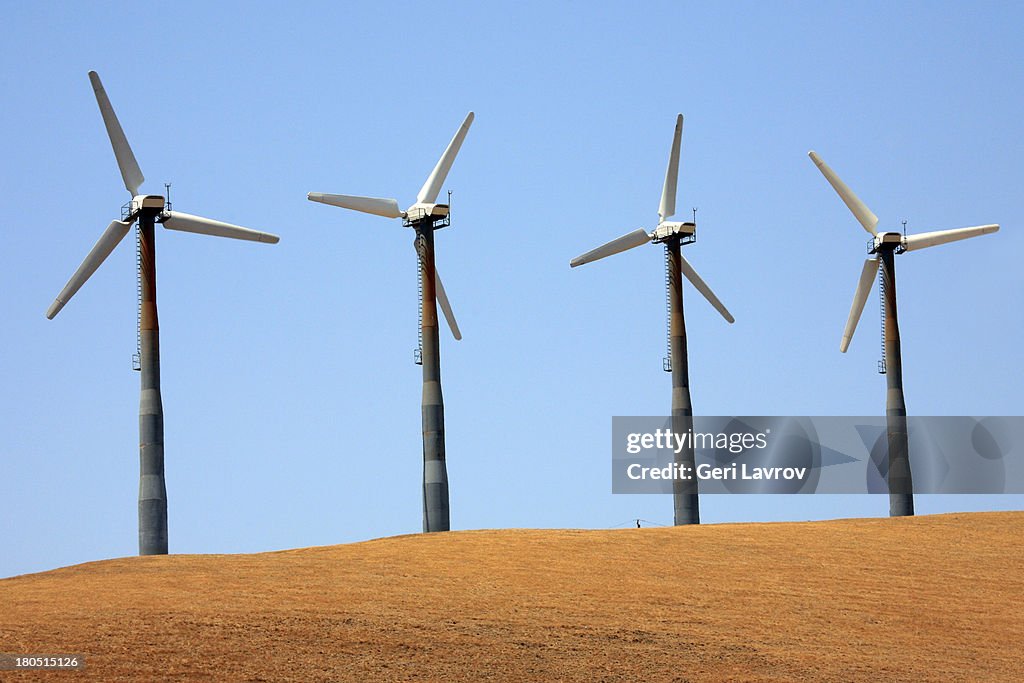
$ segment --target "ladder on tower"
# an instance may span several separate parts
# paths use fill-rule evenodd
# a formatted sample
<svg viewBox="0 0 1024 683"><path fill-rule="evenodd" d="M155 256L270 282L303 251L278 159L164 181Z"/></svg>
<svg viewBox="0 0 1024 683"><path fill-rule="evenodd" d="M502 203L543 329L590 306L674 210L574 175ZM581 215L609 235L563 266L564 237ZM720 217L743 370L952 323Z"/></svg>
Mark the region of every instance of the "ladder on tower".
<svg viewBox="0 0 1024 683"><path fill-rule="evenodd" d="M666 300L666 355L663 359L663 370L666 372L672 372L672 367L671 321L672 289L673 286L671 268L671 253L670 248L666 243L665 250L665 278Z"/></svg>
<svg viewBox="0 0 1024 683"><path fill-rule="evenodd" d="M423 362L422 351L423 345L422 324L423 310L422 306L423 296L423 272L424 268L423 261L423 236L417 233L415 244L417 256L417 308L418 312L417 335L417 346L414 350L414 364L422 366Z"/></svg>
<svg viewBox="0 0 1024 683"><path fill-rule="evenodd" d="M136 227L136 264L137 286L137 343L136 352L132 357L132 366L134 371L141 371L141 325L142 303L142 274L141 270L142 252L141 227L137 222Z"/></svg>
<svg viewBox="0 0 1024 683"><path fill-rule="evenodd" d="M886 374L887 370L885 358L886 358L886 304L884 274L881 261L879 259L879 289L880 303L881 325L881 358L878 362L878 370L879 374Z"/></svg>

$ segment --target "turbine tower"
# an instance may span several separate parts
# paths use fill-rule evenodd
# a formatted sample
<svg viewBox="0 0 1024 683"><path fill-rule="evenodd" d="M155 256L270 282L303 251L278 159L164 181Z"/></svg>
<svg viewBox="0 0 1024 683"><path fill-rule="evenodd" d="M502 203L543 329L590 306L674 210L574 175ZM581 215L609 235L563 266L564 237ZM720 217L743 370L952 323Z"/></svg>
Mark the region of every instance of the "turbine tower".
<svg viewBox="0 0 1024 683"><path fill-rule="evenodd" d="M161 195L143 195L138 192L144 178L97 73L90 70L89 76L110 141L126 188L132 199L122 207L120 220L112 221L46 312L47 319L53 319L127 234L133 223L138 223L137 231L139 302L139 369L141 373L141 391L139 421L140 433L139 555L168 554L166 485L164 475L163 413L160 390L159 335L156 295L156 272L154 226L159 222L167 229L260 242L278 243L278 236L172 210L171 205Z"/></svg>
<svg viewBox="0 0 1024 683"><path fill-rule="evenodd" d="M609 242L572 260L570 266L575 267L651 242L665 244L668 292L670 352L665 369L672 372L672 431L677 434L687 434L692 432L693 423L688 371L687 341L683 308L682 282L681 275L685 276L691 283L730 324L735 319L681 253L681 245L694 243L696 236L696 222L675 222L666 220L675 214L676 194L683 116L679 114L676 121L672 145L658 213L659 219L657 227L650 233L641 228ZM686 446L675 457L675 462L681 466L681 471L690 473L690 480L673 480L674 525L699 524L699 507L697 482L695 476L695 458L692 440L687 440Z"/></svg>
<svg viewBox="0 0 1024 683"><path fill-rule="evenodd" d="M400 210L396 199L330 194L312 192L307 195L308 200L390 218L402 218L404 227L412 227L415 232L414 246L418 254L421 297L420 321L422 346L418 360L422 365L423 497L423 532L446 531L450 529L449 497L444 434L444 408L441 388L437 304L441 307L455 340L461 340L461 334L435 265L434 231L450 225L449 205L437 203L438 195L474 119L474 113L470 111L419 192L414 203L404 211Z"/></svg>
<svg viewBox="0 0 1024 683"><path fill-rule="evenodd" d="M914 512L912 474L910 465L905 401L903 387L900 334L898 324L894 255L996 232L1000 227L996 224L930 232L907 236L895 231L877 232L878 218L813 150L808 155L865 230L872 236L868 244L868 253L874 256L864 262L840 345L840 351L846 353L877 273L880 280L884 358L879 371L887 375L887 428L888 458L887 477L890 500L890 516L912 516Z"/></svg>

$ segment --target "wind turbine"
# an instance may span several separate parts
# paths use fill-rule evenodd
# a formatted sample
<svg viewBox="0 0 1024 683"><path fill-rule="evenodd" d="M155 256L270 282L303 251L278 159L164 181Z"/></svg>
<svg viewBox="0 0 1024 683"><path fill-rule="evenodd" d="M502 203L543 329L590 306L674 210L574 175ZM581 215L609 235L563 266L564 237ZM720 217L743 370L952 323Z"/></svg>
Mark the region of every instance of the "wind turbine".
<svg viewBox="0 0 1024 683"><path fill-rule="evenodd" d="M862 226L872 237L868 244L868 253L874 256L864 262L840 345L840 351L846 353L877 273L880 280L884 352L884 359L879 371L887 375L887 421L888 467L887 477L890 499L890 517L914 515L912 474L910 466L905 402L902 375L901 346L897 315L895 255L995 232L1000 226L994 224L922 233L907 236L895 231L877 232L878 218L813 150L808 155Z"/></svg>
<svg viewBox="0 0 1024 683"><path fill-rule="evenodd" d="M423 467L423 532L446 531L450 529L449 497L444 434L444 413L440 374L438 323L436 305L440 305L454 338L459 341L462 337L435 265L434 231L450 225L449 205L436 203L438 195L474 119L474 113L470 111L419 192L414 203L403 212L395 199L331 194L312 192L307 195L308 200L390 218L401 218L404 226L415 230L414 246L418 254L421 296L421 345L419 361L422 365L423 388L422 393Z"/></svg>
<svg viewBox="0 0 1024 683"><path fill-rule="evenodd" d="M160 390L159 335L156 296L156 274L154 225L159 222L167 229L260 242L278 243L278 236L172 210L163 196L139 194L144 178L97 73L90 70L89 76L106 129L126 188L132 199L121 209L121 219L112 221L46 312L47 319L54 318L127 234L133 223L137 222L137 251L139 294L139 367L141 371L140 432L139 555L168 554L166 489L164 474L163 414Z"/></svg>
<svg viewBox="0 0 1024 683"><path fill-rule="evenodd" d="M735 319L681 253L681 246L696 241L696 222L675 222L666 220L675 214L676 194L683 116L679 113L676 120L672 145L658 213L659 219L657 227L650 233L640 228L573 259L569 266L575 267L651 242L665 244L669 314L670 355L664 368L672 372L672 431L677 434L691 434L693 425L691 400L689 386L686 333L683 306L681 274L685 276L691 283L730 324ZM699 524L699 507L697 482L695 476L695 459L692 440L687 440L686 446L675 457L675 462L681 466L681 471L690 473L690 480L673 479L674 525Z"/></svg>

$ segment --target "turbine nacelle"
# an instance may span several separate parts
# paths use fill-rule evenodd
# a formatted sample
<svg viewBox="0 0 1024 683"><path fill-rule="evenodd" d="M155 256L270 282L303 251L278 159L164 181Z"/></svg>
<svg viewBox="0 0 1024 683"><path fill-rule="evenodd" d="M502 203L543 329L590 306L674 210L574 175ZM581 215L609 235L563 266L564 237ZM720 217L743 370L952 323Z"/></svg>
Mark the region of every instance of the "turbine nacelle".
<svg viewBox="0 0 1024 683"><path fill-rule="evenodd" d="M132 222L145 210L150 210L162 213L165 207L166 202L164 197L160 195L136 195L132 199L124 208L122 212L122 220Z"/></svg>
<svg viewBox="0 0 1024 683"><path fill-rule="evenodd" d="M882 232L875 235L869 243L869 253L873 254L887 248L894 248L899 252L905 251L904 240L904 235L899 232Z"/></svg>
<svg viewBox="0 0 1024 683"><path fill-rule="evenodd" d="M444 218L448 216L450 208L448 204L437 204L418 202L406 210L403 214L403 218L410 223L414 223L422 220L431 219L435 220Z"/></svg>
<svg viewBox="0 0 1024 683"><path fill-rule="evenodd" d="M652 241L658 243L667 241L675 237L689 237L694 235L696 230L696 224L693 222L684 222L662 221L657 227L651 235Z"/></svg>

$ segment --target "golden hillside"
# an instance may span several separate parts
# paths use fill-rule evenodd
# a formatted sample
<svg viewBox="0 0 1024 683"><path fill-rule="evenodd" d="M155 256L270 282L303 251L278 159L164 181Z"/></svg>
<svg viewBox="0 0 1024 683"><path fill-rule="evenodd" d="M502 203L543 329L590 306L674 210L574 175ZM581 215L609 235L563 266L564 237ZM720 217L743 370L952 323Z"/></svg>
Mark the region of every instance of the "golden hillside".
<svg viewBox="0 0 1024 683"><path fill-rule="evenodd" d="M0 653L84 653L86 672L1 672L0 680L44 680L461 681L921 681L1024 681L1024 513L976 513L907 518L591 531L563 530L491 530L397 537L356 544L249 555L173 556L117 559L0 580Z"/></svg>

